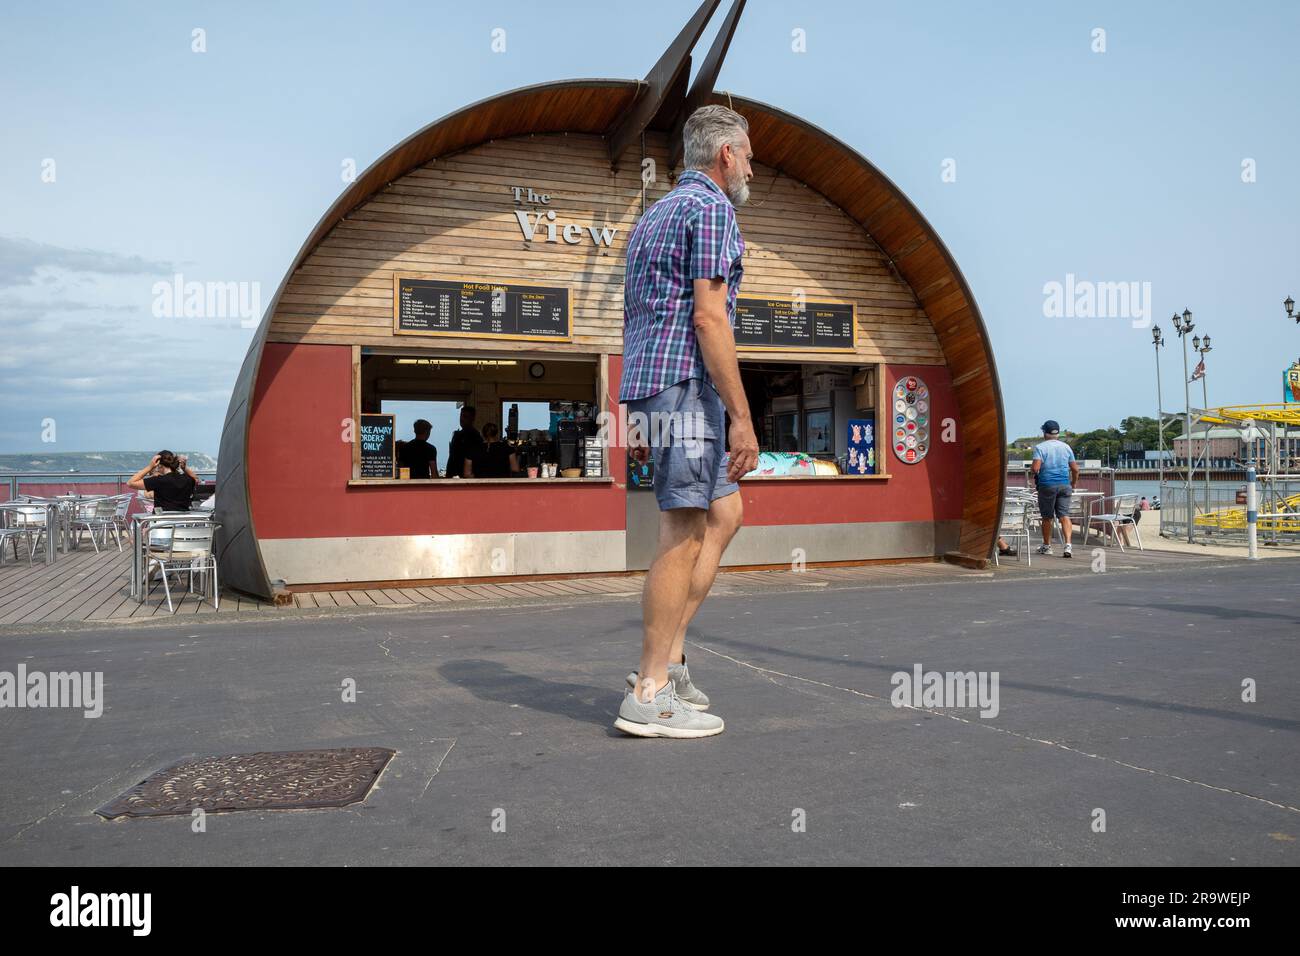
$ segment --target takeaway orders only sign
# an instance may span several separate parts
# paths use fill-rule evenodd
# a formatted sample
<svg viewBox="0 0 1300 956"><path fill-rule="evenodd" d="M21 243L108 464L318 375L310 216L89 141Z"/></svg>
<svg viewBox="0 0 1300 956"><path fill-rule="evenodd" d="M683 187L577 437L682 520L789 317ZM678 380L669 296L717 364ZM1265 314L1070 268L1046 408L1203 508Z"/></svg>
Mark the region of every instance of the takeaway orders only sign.
<svg viewBox="0 0 1300 956"><path fill-rule="evenodd" d="M931 396L928 388L922 380L915 376L907 376L898 380L891 394L892 402L892 439L891 444L898 459L906 464L914 464L922 460L927 453L930 445Z"/></svg>

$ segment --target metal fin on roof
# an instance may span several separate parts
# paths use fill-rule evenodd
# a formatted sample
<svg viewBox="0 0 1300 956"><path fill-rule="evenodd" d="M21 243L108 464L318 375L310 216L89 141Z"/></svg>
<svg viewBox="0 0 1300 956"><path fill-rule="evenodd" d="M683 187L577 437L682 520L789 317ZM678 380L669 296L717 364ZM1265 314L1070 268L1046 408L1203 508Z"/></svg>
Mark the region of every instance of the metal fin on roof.
<svg viewBox="0 0 1300 956"><path fill-rule="evenodd" d="M684 147L682 135L685 121L697 108L707 105L712 94L721 67L745 4L745 0L735 0L724 21L690 89L673 120L669 144L669 169L677 168L683 157Z"/></svg>
<svg viewBox="0 0 1300 956"><path fill-rule="evenodd" d="M721 0L704 0L696 12L650 70L636 99L624 113L612 124L606 135L611 167L617 169L620 158L658 115L670 113L676 115L675 104L669 101L672 94L684 87L683 74L689 75L690 53Z"/></svg>

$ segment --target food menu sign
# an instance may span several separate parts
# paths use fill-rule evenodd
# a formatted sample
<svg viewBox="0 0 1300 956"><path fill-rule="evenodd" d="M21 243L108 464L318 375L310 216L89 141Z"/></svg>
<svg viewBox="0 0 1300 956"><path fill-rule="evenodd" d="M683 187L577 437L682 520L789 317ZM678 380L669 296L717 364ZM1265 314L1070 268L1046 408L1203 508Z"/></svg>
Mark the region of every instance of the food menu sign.
<svg viewBox="0 0 1300 956"><path fill-rule="evenodd" d="M740 297L736 303L734 337L739 349L852 352L856 349L854 307L852 303L825 300L797 302L793 299Z"/></svg>
<svg viewBox="0 0 1300 956"><path fill-rule="evenodd" d="M527 285L486 280L466 280L397 275L394 279L394 333L547 341L571 341L568 288Z"/></svg>
<svg viewBox="0 0 1300 956"><path fill-rule="evenodd" d="M897 458L906 464L914 464L926 457L930 444L931 395L925 383L917 376L907 376L898 380L891 394L892 403L892 445Z"/></svg>

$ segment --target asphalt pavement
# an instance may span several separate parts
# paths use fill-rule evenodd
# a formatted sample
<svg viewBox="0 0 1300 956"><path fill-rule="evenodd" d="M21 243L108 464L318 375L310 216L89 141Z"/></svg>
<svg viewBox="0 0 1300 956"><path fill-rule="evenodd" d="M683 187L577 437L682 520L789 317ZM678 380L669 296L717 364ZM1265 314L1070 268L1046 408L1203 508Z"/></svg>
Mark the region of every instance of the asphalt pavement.
<svg viewBox="0 0 1300 956"><path fill-rule="evenodd" d="M381 612L207 619L0 634L0 671L103 671L105 709L97 719L72 709L0 708L0 864L781 864L1296 865L1300 820L1297 563L1272 561L1121 574L1079 574L1061 578L982 576L910 586L798 588L710 597L690 630L690 671L728 724L719 737L690 741L630 739L612 729L625 674L636 664L640 639L638 598L618 596L493 608L442 605ZM398 752L365 802L342 809L213 813L196 834L188 816L106 820L93 812L145 776L186 756L355 746L388 746ZM979 707L895 707L893 674L925 671L998 674L997 716L981 718ZM356 702L343 701L346 680L356 683ZM1255 701L1242 700L1244 681L1254 681Z"/></svg>

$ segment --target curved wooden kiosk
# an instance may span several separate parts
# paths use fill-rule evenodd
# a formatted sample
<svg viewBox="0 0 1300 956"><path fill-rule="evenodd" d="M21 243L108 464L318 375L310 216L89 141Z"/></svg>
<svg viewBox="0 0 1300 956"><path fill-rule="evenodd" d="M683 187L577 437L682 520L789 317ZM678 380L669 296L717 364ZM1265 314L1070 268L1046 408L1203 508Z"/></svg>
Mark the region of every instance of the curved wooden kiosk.
<svg viewBox="0 0 1300 956"><path fill-rule="evenodd" d="M737 322L738 355L768 471L741 480L746 522L722 560L724 568L956 557L981 562L994 548L1006 470L1003 413L992 352L975 300L947 248L908 199L866 159L824 131L777 108L712 88L744 3L733 5L690 90L690 52L719 3L707 0L645 80L574 80L531 86L478 102L433 123L396 146L350 184L305 240L261 321L235 384L220 446L217 501L223 582L266 597L274 588L635 571L649 566L659 513L642 475L631 474L617 429L603 442L587 428L565 464L576 477L403 479L392 461L385 403L399 401L467 402L508 434L512 407L525 402L618 415L625 243L640 213L668 191L681 170L681 126L689 112L707 103L724 103L746 117L755 160L750 202L737 210L747 249ZM448 433L430 437L445 467ZM512 436L557 453L535 433Z"/></svg>

